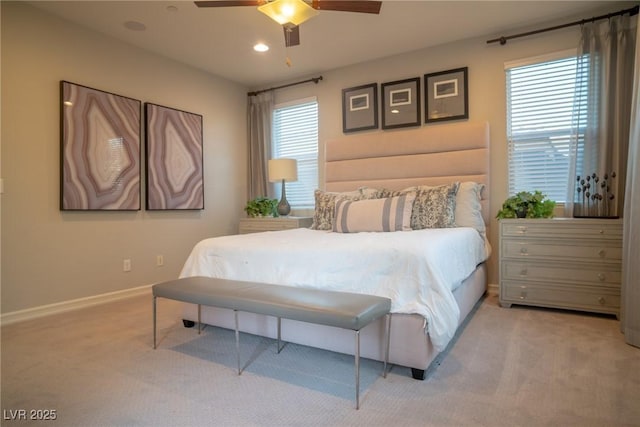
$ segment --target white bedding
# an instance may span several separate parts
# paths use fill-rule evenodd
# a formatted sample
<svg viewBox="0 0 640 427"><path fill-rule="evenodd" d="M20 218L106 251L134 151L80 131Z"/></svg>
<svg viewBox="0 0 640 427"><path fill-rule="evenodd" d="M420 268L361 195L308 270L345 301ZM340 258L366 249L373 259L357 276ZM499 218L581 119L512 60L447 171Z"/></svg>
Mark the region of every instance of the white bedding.
<svg viewBox="0 0 640 427"><path fill-rule="evenodd" d="M474 228L456 228L419 230L400 232L372 233L338 233L306 229L298 229L218 237L203 240L194 247L183 268L180 277L203 276L304 287L312 287L389 297L392 301L392 313L420 314L426 319L427 331L436 350L442 351L454 335L458 324L459 310L452 292L487 256L484 240Z"/></svg>

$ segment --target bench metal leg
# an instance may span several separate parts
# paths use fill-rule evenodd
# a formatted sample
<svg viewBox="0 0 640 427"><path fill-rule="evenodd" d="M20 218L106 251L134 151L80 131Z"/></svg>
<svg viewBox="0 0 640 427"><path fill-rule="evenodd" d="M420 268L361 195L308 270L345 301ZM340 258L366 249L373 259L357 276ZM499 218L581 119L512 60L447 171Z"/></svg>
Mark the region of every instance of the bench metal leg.
<svg viewBox="0 0 640 427"><path fill-rule="evenodd" d="M237 359L238 375L241 375L240 358L239 334L238 312L237 310L234 310L235 322L235 331L236 347Z"/></svg>
<svg viewBox="0 0 640 427"><path fill-rule="evenodd" d="M156 347L156 328L157 322L156 317L156 313L157 297L153 295L153 348L155 351Z"/></svg>
<svg viewBox="0 0 640 427"><path fill-rule="evenodd" d="M383 377L386 378L387 371L387 367L389 356L390 341L391 323L391 315L387 314L385 317L387 329L386 327L386 342L385 357L383 369Z"/></svg>
<svg viewBox="0 0 640 427"><path fill-rule="evenodd" d="M356 409L359 409L359 379L360 345L360 331L356 329L355 334L355 382L356 404Z"/></svg>
<svg viewBox="0 0 640 427"><path fill-rule="evenodd" d="M277 353L278 355L281 351L281 345L280 347L281 339L281 319L279 316L277 319Z"/></svg>

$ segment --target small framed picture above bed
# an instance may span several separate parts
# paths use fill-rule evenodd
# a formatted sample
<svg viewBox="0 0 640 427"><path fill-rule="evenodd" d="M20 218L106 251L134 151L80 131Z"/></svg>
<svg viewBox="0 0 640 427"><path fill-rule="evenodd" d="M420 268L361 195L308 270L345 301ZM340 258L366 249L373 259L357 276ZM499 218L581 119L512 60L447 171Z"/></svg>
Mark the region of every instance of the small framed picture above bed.
<svg viewBox="0 0 640 427"><path fill-rule="evenodd" d="M378 129L378 101L377 97L378 83L372 83L342 90L343 133L353 132L374 129Z"/></svg>
<svg viewBox="0 0 640 427"><path fill-rule="evenodd" d="M197 210L204 209L203 145L203 119L201 115L145 102L146 146L146 168L147 172L146 189L146 210Z"/></svg>
<svg viewBox="0 0 640 427"><path fill-rule="evenodd" d="M468 67L461 68L428 74L424 74L425 90L425 123L429 123L452 120L469 119L468 106Z"/></svg>
<svg viewBox="0 0 640 427"><path fill-rule="evenodd" d="M420 79L419 77L391 82L382 83L381 87L382 101L382 129L389 129L416 126L420 125L421 110L420 95Z"/></svg>
<svg viewBox="0 0 640 427"><path fill-rule="evenodd" d="M61 153L60 158L61 167L60 210L65 211L136 211L141 209L140 191L141 183L141 140L140 133L141 101L62 80L60 86Z"/></svg>

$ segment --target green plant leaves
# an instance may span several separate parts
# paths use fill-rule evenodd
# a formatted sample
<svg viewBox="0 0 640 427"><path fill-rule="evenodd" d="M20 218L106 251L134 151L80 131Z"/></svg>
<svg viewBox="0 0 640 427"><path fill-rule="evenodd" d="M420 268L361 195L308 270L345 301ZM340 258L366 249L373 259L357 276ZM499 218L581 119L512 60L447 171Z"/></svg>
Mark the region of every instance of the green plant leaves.
<svg viewBox="0 0 640 427"><path fill-rule="evenodd" d="M538 190L533 191L535 192L522 191L506 199L503 204L501 210L497 213L496 218L500 219L507 218L514 218L519 217L517 212L527 212L524 214L526 218L552 218L556 202L548 199L545 200L546 196Z"/></svg>

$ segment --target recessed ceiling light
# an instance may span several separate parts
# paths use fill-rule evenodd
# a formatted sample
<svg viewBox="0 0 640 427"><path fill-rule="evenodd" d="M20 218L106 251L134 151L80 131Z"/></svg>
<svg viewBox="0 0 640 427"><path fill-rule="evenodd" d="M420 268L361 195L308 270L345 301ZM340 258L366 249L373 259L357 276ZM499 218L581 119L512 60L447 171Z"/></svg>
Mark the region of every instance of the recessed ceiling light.
<svg viewBox="0 0 640 427"><path fill-rule="evenodd" d="M263 43L259 43L255 45L254 45L253 49L258 52L265 52L269 50L269 46Z"/></svg>
<svg viewBox="0 0 640 427"><path fill-rule="evenodd" d="M146 25L140 22L136 21L127 21L123 24L125 28L126 28L133 31L142 31L146 30Z"/></svg>
<svg viewBox="0 0 640 427"><path fill-rule="evenodd" d="M166 10L169 12L177 12L178 10L178 8L177 7L173 5L170 5L166 7Z"/></svg>

